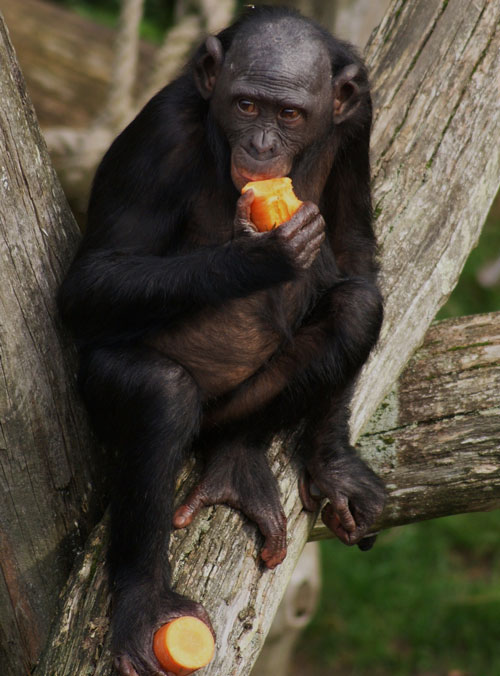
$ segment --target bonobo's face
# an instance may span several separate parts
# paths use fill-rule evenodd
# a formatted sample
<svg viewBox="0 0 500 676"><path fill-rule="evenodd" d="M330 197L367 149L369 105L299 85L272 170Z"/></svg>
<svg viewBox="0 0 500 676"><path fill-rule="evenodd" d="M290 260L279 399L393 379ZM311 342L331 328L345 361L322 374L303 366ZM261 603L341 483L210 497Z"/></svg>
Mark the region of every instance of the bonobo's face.
<svg viewBox="0 0 500 676"><path fill-rule="evenodd" d="M231 178L238 191L249 181L289 175L295 158L314 142L324 137L333 125L333 103L331 66L326 48L315 36L311 37L302 24L301 31L285 30L272 24L261 26L258 34L252 33L234 41L229 51L224 56L214 80L210 103L212 113L225 134L231 149Z"/></svg>

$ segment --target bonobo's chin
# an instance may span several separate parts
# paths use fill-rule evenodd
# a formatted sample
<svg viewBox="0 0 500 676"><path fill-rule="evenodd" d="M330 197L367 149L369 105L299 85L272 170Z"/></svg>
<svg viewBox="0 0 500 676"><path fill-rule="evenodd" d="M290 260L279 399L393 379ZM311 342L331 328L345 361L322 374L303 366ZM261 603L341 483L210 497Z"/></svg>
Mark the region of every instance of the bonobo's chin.
<svg viewBox="0 0 500 676"><path fill-rule="evenodd" d="M232 161L231 166L231 177L234 185L239 192L248 182L253 181L264 180L274 178L280 178L287 175L290 167L284 167L282 164L257 171L256 171L247 167L236 166Z"/></svg>

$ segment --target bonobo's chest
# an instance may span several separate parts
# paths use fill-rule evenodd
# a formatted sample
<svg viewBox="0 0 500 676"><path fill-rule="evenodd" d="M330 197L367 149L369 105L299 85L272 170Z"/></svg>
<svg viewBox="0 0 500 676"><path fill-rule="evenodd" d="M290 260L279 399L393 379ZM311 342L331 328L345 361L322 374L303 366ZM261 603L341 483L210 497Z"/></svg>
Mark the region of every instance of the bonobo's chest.
<svg viewBox="0 0 500 676"><path fill-rule="evenodd" d="M217 246L225 243L233 239L235 235L234 228L234 222L236 199L228 201L220 195L211 195L203 192L193 204L187 215L182 228L183 238L183 248L191 248Z"/></svg>

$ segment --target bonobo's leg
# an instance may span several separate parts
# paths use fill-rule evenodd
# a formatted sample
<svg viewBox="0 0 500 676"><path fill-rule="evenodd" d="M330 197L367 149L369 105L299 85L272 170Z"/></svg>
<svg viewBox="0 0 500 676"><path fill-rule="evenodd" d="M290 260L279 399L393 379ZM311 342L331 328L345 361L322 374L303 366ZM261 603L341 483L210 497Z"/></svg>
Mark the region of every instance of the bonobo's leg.
<svg viewBox="0 0 500 676"><path fill-rule="evenodd" d="M264 543L261 553L261 557L268 568L273 568L284 560L286 553L286 519L281 504L276 480L268 465L265 453L271 439L257 438L241 424L234 430L226 430L226 434L216 440L207 439L204 444L203 453L205 466L201 481L175 512L173 522L175 527L180 528L189 525L201 508L205 506L224 503L243 512L248 518L256 523L264 537Z"/></svg>
<svg viewBox="0 0 500 676"><path fill-rule="evenodd" d="M116 465L111 510L112 517L109 561L113 594L113 648L116 669L121 676L134 676L146 674L163 674L152 651L153 632L168 620L180 615L196 615L210 626L207 615L202 606L175 593L171 589L167 555L172 516L172 502L176 475L199 427L200 409L199 397L196 385L185 370L150 348L100 349L83 356L80 380L87 406L101 436L116 450Z"/></svg>
<svg viewBox="0 0 500 676"><path fill-rule="evenodd" d="M355 450L349 443L349 431L348 426L350 393L346 390L331 396L325 390L323 401L317 399L314 413L308 421L301 448L306 471L299 484L300 494L305 508L312 511L317 509L322 498L327 498L328 502L322 512L322 519L326 526L344 543L349 545L358 544L362 550L368 549L375 543L375 536L365 537L381 513L385 502L385 491L383 483L375 474L358 456Z"/></svg>
<svg viewBox="0 0 500 676"><path fill-rule="evenodd" d="M364 282L347 283L342 284L340 296L333 290L328 301L331 305L330 324L324 325L329 335L324 355L311 361L309 368L299 379L302 391L307 388L308 382L317 386L311 392L315 403L309 408L302 449L307 474L301 484L301 495L305 507L311 509L318 507L317 498L326 497L329 501L322 513L323 522L346 544L359 544L381 513L385 502L385 490L382 482L358 456L349 443L349 405L356 376L377 339L382 319L382 306L378 290ZM368 549L375 539L367 539L360 544L362 549Z"/></svg>
<svg viewBox="0 0 500 676"><path fill-rule="evenodd" d="M221 400L209 413L208 419L213 424L236 420L260 410L259 416L267 416L264 428L278 420L284 428L303 416L309 421L303 443L305 463L310 477L323 496L330 498L330 504L323 513L325 521L343 541L352 544L361 540L380 513L384 503L384 492L381 482L356 454L349 444L348 423L352 384L377 339L383 315L381 297L376 287L361 279L349 279L341 282L325 293L288 346L269 362L268 366L246 382L229 397ZM300 487L304 505L312 509L318 504L309 494L305 479Z"/></svg>
<svg viewBox="0 0 500 676"><path fill-rule="evenodd" d="M268 361L266 365L232 392L214 401L205 413L202 424L206 427L223 424L245 418L257 412L262 416L264 408L273 403L270 413L271 419L289 418L292 422L311 410L311 398L320 386L324 386L331 392L345 388L353 381L368 356L378 337L383 315L381 296L377 288L362 279L355 278L341 281L333 288L325 292L312 311L287 345Z"/></svg>

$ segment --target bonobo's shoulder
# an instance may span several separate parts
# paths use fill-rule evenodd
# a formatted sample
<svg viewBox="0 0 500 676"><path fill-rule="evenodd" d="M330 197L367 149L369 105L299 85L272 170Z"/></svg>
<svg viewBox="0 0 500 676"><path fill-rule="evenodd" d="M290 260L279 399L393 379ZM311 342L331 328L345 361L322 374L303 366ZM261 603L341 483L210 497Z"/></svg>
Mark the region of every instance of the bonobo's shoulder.
<svg viewBox="0 0 500 676"><path fill-rule="evenodd" d="M176 193L178 199L182 180L193 161L195 150L201 146L200 137L204 131L201 123L200 96L196 96L186 77L182 77L158 92L144 107L135 118L112 143L98 168L93 187L93 197L102 192L121 204L136 203L146 197L149 205L161 196L163 201L169 192Z"/></svg>
<svg viewBox="0 0 500 676"><path fill-rule="evenodd" d="M140 157L155 161L177 147L182 146L199 127L201 118L200 107L200 97L191 85L187 77L183 76L165 87L154 96L115 140L108 151L107 156L112 157L119 156L120 161L126 161L130 158L134 158L135 164Z"/></svg>

